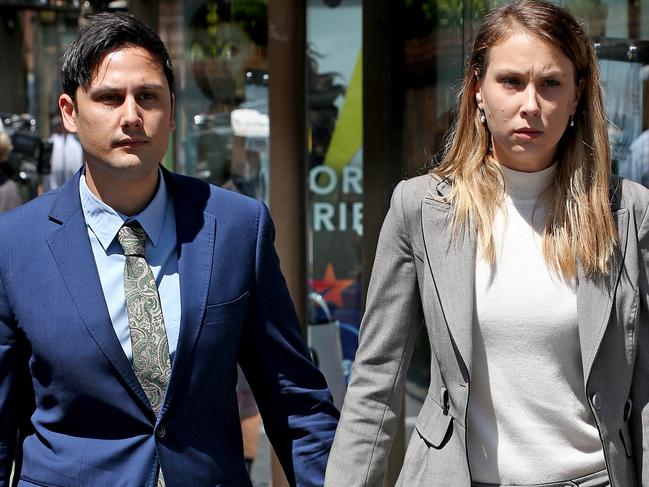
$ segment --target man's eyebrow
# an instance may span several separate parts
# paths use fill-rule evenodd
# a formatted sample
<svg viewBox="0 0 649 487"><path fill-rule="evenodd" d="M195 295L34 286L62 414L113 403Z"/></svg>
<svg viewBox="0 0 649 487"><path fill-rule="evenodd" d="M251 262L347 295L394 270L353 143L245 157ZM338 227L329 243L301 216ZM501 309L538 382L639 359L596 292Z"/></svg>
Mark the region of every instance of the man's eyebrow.
<svg viewBox="0 0 649 487"><path fill-rule="evenodd" d="M118 88L107 85L99 85L101 86L94 87L90 87L88 90L88 94L91 96L97 96L102 94L120 91Z"/></svg>
<svg viewBox="0 0 649 487"><path fill-rule="evenodd" d="M122 92L125 88L105 84L90 89L88 93L92 96L97 96L108 93ZM148 90L153 91L164 90L165 88L163 84L157 83L144 83L137 86L135 91L144 91Z"/></svg>
<svg viewBox="0 0 649 487"><path fill-rule="evenodd" d="M166 89L164 85L159 83L144 83L138 87L140 91L141 90L162 90Z"/></svg>

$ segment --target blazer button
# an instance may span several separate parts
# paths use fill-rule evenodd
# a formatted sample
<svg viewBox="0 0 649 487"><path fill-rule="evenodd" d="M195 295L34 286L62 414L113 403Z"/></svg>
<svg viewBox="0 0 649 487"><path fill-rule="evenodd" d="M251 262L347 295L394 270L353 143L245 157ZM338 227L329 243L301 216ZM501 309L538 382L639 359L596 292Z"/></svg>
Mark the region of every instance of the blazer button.
<svg viewBox="0 0 649 487"><path fill-rule="evenodd" d="M156 437L160 439L164 438L166 434L166 430L164 426L162 425L160 425L156 430Z"/></svg>
<svg viewBox="0 0 649 487"><path fill-rule="evenodd" d="M592 404L595 409L599 410L601 407L601 399L599 394L598 393L594 393L592 397Z"/></svg>

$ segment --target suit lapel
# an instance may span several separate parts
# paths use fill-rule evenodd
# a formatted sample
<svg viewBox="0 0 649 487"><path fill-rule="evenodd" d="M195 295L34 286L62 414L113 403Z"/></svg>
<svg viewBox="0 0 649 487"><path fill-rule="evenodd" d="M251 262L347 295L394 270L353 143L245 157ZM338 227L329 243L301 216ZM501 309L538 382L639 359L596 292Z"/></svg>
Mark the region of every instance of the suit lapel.
<svg viewBox="0 0 649 487"><path fill-rule="evenodd" d="M616 250L610 274L604 278L596 280L587 277L580 266L578 274L577 305L578 323L584 380L586 384L596 355L607 327L616 290L625 255L628 233L628 226L629 214L627 209L621 209L612 214L617 227L620 244Z"/></svg>
<svg viewBox="0 0 649 487"><path fill-rule="evenodd" d="M150 409L149 403L139 383L114 331L105 301L84 219L79 197L79 172L78 174L62 187L58 194L50 216L51 220L58 222L61 226L49 236L48 245L57 264L62 277L83 322L96 343L118 374L146 408Z"/></svg>
<svg viewBox="0 0 649 487"><path fill-rule="evenodd" d="M167 185L173 198L176 221L178 264L181 300L181 321L177 347L162 414L167 410L174 397L174 392L181 386L185 372L192 363L193 349L200 331L206 306L211 274L216 228L215 217L204 211L209 194L209 185L195 184L163 170Z"/></svg>
<svg viewBox="0 0 649 487"><path fill-rule="evenodd" d="M441 199L425 198L422 203L422 226L424 245L429 266L446 323L450 334L463 360L467 372L471 372L472 342L472 330L474 313L475 249L475 238L473 232L468 231L454 239L450 228L451 206Z"/></svg>

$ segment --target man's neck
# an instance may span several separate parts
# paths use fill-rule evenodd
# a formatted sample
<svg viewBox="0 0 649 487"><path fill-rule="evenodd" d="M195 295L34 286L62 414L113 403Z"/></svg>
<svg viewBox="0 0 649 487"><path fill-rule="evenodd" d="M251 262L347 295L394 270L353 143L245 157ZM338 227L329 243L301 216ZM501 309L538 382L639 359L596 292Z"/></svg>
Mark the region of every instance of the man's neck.
<svg viewBox="0 0 649 487"><path fill-rule="evenodd" d="M119 178L112 177L104 172L98 171L87 164L86 167L86 183L93 194L103 202L118 212L128 216L132 216L137 214L144 210L153 198L158 187L159 169L143 177L137 179Z"/></svg>

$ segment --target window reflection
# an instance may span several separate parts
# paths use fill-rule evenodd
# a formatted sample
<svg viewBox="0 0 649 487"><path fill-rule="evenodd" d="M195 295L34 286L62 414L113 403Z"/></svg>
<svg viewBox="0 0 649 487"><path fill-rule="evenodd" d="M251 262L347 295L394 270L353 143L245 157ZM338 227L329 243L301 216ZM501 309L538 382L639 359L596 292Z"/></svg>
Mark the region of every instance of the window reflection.
<svg viewBox="0 0 649 487"><path fill-rule="evenodd" d="M185 10L186 33L181 87L177 113L179 138L177 160L178 169L216 185L240 192L264 201L268 200L268 82L269 78L266 53L267 41L267 2L260 0L212 0L191 3Z"/></svg>

